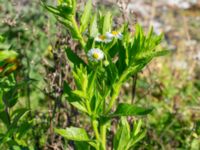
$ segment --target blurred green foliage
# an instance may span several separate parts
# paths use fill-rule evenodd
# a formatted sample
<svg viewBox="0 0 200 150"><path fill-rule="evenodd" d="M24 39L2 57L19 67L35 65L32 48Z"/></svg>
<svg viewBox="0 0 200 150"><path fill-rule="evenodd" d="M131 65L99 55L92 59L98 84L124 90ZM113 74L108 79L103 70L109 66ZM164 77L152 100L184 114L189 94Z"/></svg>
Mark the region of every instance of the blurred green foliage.
<svg viewBox="0 0 200 150"><path fill-rule="evenodd" d="M48 58L51 63L52 57L52 43L56 43L57 38L56 33L61 32L64 37L66 32L63 28L59 28L55 18L51 15L47 15L46 11L41 7L39 0L27 1L29 0L15 1L10 1L0 0L0 36L0 50L15 50L19 55L20 66L17 75L15 72L0 80L0 84L5 83L4 87L9 86L8 92L5 96L12 98L9 111L13 123L18 122L13 130L9 130L8 121L4 119L0 119L0 137L1 141L0 146L3 149L11 149L8 145L13 145L12 149L42 149L48 144L49 138L48 129L50 125L50 118L48 112L49 101L42 89L47 85L43 78L44 72L46 66L42 64L43 58ZM149 66L151 70L146 69L143 73L139 74L136 89L135 103L141 106L152 106L155 108L152 114L144 119L147 130L147 137L136 146L135 149L163 149L198 150L200 147L200 114L199 110L200 92L200 85L197 67L197 75L196 79L190 80L190 76L187 70L173 70L169 64L171 55L167 58L157 60L163 63L162 67L154 67L155 63ZM123 92L127 94L123 97L120 97L120 101L131 101L130 88L124 87ZM22 109L26 107L32 109L32 117L29 113L30 109ZM16 97L11 95L17 94L11 90L16 90L19 95ZM5 109L1 104L2 101L0 101L0 111ZM1 118L5 118L5 113L0 113ZM63 147L66 148L67 143L63 142ZM195 29L192 29L193 33L196 35ZM0 91L0 100L3 94ZM52 69L55 65L51 65ZM194 22L195 26L198 23ZM3 141L8 144L3 144ZM12 140L14 137L15 141Z"/></svg>

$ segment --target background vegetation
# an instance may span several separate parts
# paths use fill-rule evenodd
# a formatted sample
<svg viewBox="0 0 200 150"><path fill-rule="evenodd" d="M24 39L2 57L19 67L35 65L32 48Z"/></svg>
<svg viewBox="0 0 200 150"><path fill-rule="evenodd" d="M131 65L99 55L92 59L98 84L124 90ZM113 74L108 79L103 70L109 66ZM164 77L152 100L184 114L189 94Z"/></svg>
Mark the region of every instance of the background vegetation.
<svg viewBox="0 0 200 150"><path fill-rule="evenodd" d="M160 1L147 1L143 0L139 2L135 1L100 1L94 2L95 6L105 11L109 10L118 16L115 21L117 25L121 24L123 20L129 21L134 26L136 22L140 23L146 28L152 24L155 28L155 32L164 32L165 38L162 45L172 51L170 55L155 60L128 83L124 87L117 102L130 102L135 103L141 106L152 106L156 109L146 117L142 118L144 128L147 128L147 136L139 143L135 149L165 149L196 150L200 149L200 55L199 44L200 38L199 34L200 26L200 6L198 2L186 1L188 5L179 5L180 3ZM68 64L61 64L66 67L59 68L59 59L66 59L62 51L58 52L57 49L67 43L76 46L69 38L68 33L62 25L58 23L54 17L45 10L40 4L39 0L21 0L17 1L13 0L0 0L0 33L6 40L0 45L0 49L11 49L17 51L20 57L19 62L19 66L16 72L18 86L18 90L17 98L13 100L12 107L9 108L11 120L17 120L17 124L16 129L12 131L6 128L4 114L0 113L0 135L2 135L0 146L4 149L10 149L9 145L15 145L12 149L66 149L67 143L59 136L53 133L52 126L60 126L65 127L71 125L77 126L82 123L85 117L61 99L62 103L58 103L59 107L54 107L55 100L60 98L59 80L57 82L57 75L62 72L69 72L70 68ZM83 10L83 0L78 3L79 10ZM67 80L71 80L71 74L65 76ZM9 135L12 135L15 140L9 139ZM57 114L53 115L54 110L57 109ZM18 115L23 116L19 119L16 119ZM32 110L28 111L22 110L22 108ZM69 143L68 149L74 143ZM60 69L64 69L59 72L55 72ZM117 124L114 120L112 124ZM13 94L13 91L7 94Z"/></svg>

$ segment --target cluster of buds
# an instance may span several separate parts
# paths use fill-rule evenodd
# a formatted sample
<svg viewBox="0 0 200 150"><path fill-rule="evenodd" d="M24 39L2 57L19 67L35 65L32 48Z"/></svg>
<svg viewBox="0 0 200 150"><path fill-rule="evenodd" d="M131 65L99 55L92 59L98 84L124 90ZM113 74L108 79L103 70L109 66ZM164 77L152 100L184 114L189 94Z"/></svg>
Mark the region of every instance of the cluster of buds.
<svg viewBox="0 0 200 150"><path fill-rule="evenodd" d="M73 12L75 8L74 6L75 4L74 5L75 1L73 0L58 0L58 9L59 7L61 12L62 11L69 14L72 13L73 13Z"/></svg>

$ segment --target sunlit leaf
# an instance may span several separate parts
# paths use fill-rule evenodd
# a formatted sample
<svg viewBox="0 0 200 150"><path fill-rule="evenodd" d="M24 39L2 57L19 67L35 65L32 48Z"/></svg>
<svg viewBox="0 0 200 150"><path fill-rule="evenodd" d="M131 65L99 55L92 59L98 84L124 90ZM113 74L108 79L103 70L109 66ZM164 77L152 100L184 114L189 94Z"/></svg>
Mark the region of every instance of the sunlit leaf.
<svg viewBox="0 0 200 150"><path fill-rule="evenodd" d="M112 14L109 12L107 12L103 19L102 33L102 34L106 34L104 33L111 31L112 23Z"/></svg>
<svg viewBox="0 0 200 150"><path fill-rule="evenodd" d="M132 137L127 146L128 150L129 149L134 146L134 145L140 141L144 138L146 134L146 130L142 131L141 133L139 133L133 137Z"/></svg>
<svg viewBox="0 0 200 150"><path fill-rule="evenodd" d="M116 111L112 114L110 114L111 117L120 116L129 116L142 115L146 115L150 113L151 111L152 113L153 108L146 108L140 107L130 104L124 103L120 103L117 107Z"/></svg>
<svg viewBox="0 0 200 150"><path fill-rule="evenodd" d="M92 18L90 24L89 32L91 37L96 37L98 34L98 29L97 18L97 14L95 14Z"/></svg>
<svg viewBox="0 0 200 150"><path fill-rule="evenodd" d="M130 129L129 124L126 119L127 118L124 118L122 117L119 125L117 129L117 131L114 137L113 148L115 150L123 150L126 148L128 141L129 143L130 137Z"/></svg>
<svg viewBox="0 0 200 150"><path fill-rule="evenodd" d="M5 50L7 51L0 51L0 61L1 61L5 60L7 61L5 62L10 62L14 60L15 60L18 55L15 51L11 51ZM7 59L7 60L6 60L6 59Z"/></svg>
<svg viewBox="0 0 200 150"><path fill-rule="evenodd" d="M84 32L88 25L90 20L90 18L92 11L92 0L88 0L86 5L85 6L84 11L81 18L80 23L81 23L80 30L82 32Z"/></svg>
<svg viewBox="0 0 200 150"><path fill-rule="evenodd" d="M65 51L69 60L75 65L80 66L78 65L83 64L85 67L86 65L86 63L76 54L69 48L65 48Z"/></svg>
<svg viewBox="0 0 200 150"><path fill-rule="evenodd" d="M69 127L70 128L62 129L57 129L56 127L54 131L58 134L69 140L78 141L90 141L90 140L87 133L83 128Z"/></svg>

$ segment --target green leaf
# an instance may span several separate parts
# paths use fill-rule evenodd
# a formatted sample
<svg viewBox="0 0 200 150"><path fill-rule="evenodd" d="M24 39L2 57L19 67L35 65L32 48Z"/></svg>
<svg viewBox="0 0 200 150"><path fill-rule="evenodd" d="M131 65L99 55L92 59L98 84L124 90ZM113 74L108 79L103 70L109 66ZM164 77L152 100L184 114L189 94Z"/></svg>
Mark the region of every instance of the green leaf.
<svg viewBox="0 0 200 150"><path fill-rule="evenodd" d="M106 34L104 33L111 31L112 25L112 14L109 12L107 12L103 19L103 25L102 30L102 34Z"/></svg>
<svg viewBox="0 0 200 150"><path fill-rule="evenodd" d="M78 141L90 141L90 140L87 133L83 128L69 127L70 128L62 129L58 129L56 128L54 129L56 133L60 135L69 140Z"/></svg>
<svg viewBox="0 0 200 150"><path fill-rule="evenodd" d="M127 148L130 149L132 147L138 142L144 138L146 134L146 130L141 131L141 129L142 121L140 120L136 121L134 121L133 130L131 133L131 140L130 138L128 145L127 143Z"/></svg>
<svg viewBox="0 0 200 150"><path fill-rule="evenodd" d="M73 76L78 90L83 91L85 93L86 93L88 85L88 76L86 67L83 67L83 65L78 66L80 67L75 66L75 69L73 71Z"/></svg>
<svg viewBox="0 0 200 150"><path fill-rule="evenodd" d="M137 134L136 136L132 137L128 144L127 145L127 149L129 149L134 146L134 145L140 141L144 138L146 134L146 129L145 131L141 131L143 132Z"/></svg>
<svg viewBox="0 0 200 150"><path fill-rule="evenodd" d="M137 61L138 60L143 60L141 59L145 60L148 60L148 62L155 57L162 56L163 56L170 53L171 52L167 50L163 50L161 51L150 51L144 52L138 56L137 57L135 60Z"/></svg>
<svg viewBox="0 0 200 150"><path fill-rule="evenodd" d="M18 100L18 95L19 97L18 92L17 86L13 87L9 90L10 91L4 92L3 97L3 98L6 102L5 103L7 106L11 108L12 107L16 104Z"/></svg>
<svg viewBox="0 0 200 150"><path fill-rule="evenodd" d="M15 51L11 51L5 50L7 51L0 51L0 61L2 61L6 59L15 59L18 55Z"/></svg>
<svg viewBox="0 0 200 150"><path fill-rule="evenodd" d="M5 105L4 107L3 96L3 91L0 90L0 111L4 110L4 109Z"/></svg>
<svg viewBox="0 0 200 150"><path fill-rule="evenodd" d="M132 134L132 136L136 136L140 131L141 129L142 121L140 120L138 121L134 121L134 126Z"/></svg>
<svg viewBox="0 0 200 150"><path fill-rule="evenodd" d="M87 66L85 62L76 54L69 48L65 48L66 53L69 60L75 65L79 66L81 63L83 66Z"/></svg>
<svg viewBox="0 0 200 150"><path fill-rule="evenodd" d="M191 143L191 149L189 150L199 150L200 148L200 142L198 138L194 139L193 139Z"/></svg>
<svg viewBox="0 0 200 150"><path fill-rule="evenodd" d="M84 11L80 21L81 26L80 27L80 31L83 32L85 31L89 23L91 14L92 12L92 0L88 0L88 1L84 9Z"/></svg>
<svg viewBox="0 0 200 150"><path fill-rule="evenodd" d="M74 90L73 92L72 90L72 93L81 98L87 99L85 98L87 98L86 94L82 91L78 90Z"/></svg>
<svg viewBox="0 0 200 150"><path fill-rule="evenodd" d="M117 108L115 112L114 113L109 115L110 117L123 116L129 116L142 115L146 115L150 113L153 109L154 108L147 108L149 109L140 107L130 104L124 103L120 103Z"/></svg>
<svg viewBox="0 0 200 150"><path fill-rule="evenodd" d="M131 65L133 66L128 67L126 70L123 70L125 71L121 74L120 78L119 83L123 83L125 81L131 76L137 73L142 70L143 67L144 69L144 65L145 66L147 61L144 62L143 60L139 61L136 63Z"/></svg>
<svg viewBox="0 0 200 150"><path fill-rule="evenodd" d="M91 109L94 113L95 111L97 106L97 102L98 100L95 96L95 95L91 98L90 105Z"/></svg>
<svg viewBox="0 0 200 150"><path fill-rule="evenodd" d="M66 81L64 81L64 85L63 88L64 94L68 94L66 95L70 96L72 92L72 90Z"/></svg>
<svg viewBox="0 0 200 150"><path fill-rule="evenodd" d="M97 83L96 78L97 73L96 72L98 71L94 70L96 71L93 71L89 74L88 79L88 84L89 82L87 89L87 93L89 96L90 98L91 96L92 94L93 96L94 88L96 88L96 81Z"/></svg>
<svg viewBox="0 0 200 150"><path fill-rule="evenodd" d="M84 50L86 54L90 49L92 49L94 46L95 48L95 41L93 37L89 37L87 40Z"/></svg>
<svg viewBox="0 0 200 150"><path fill-rule="evenodd" d="M106 68L105 70L106 70L108 77L108 83L109 85L113 85L118 77L118 68L115 66L117 65L112 62L112 57L111 59L108 55L107 57L108 57L109 64Z"/></svg>
<svg viewBox="0 0 200 150"><path fill-rule="evenodd" d="M65 80L64 82L64 94L66 94L66 98L71 105L72 105L79 110L84 112L87 113L87 110L81 102L81 98L74 94L72 90L69 86Z"/></svg>
<svg viewBox="0 0 200 150"><path fill-rule="evenodd" d="M2 43L6 40L5 39L4 37L0 35L0 43Z"/></svg>
<svg viewBox="0 0 200 150"><path fill-rule="evenodd" d="M50 12L56 15L60 16L60 12L59 9L52 6L47 5L43 2L41 1L42 6L48 10Z"/></svg>
<svg viewBox="0 0 200 150"><path fill-rule="evenodd" d="M123 150L125 149L127 145L129 140L130 140L130 128L128 123L126 119L127 118L122 117L120 121L120 123L118 127L117 131L114 137L114 141L113 144L114 150Z"/></svg>
<svg viewBox="0 0 200 150"><path fill-rule="evenodd" d="M80 102L78 102L74 101L69 103L79 110L83 112L88 113L87 108L86 110L85 105Z"/></svg>
<svg viewBox="0 0 200 150"><path fill-rule="evenodd" d="M22 124L21 123L17 130L17 138L20 139L25 135L26 135L27 132L32 129L33 126L31 122L24 121Z"/></svg>
<svg viewBox="0 0 200 150"><path fill-rule="evenodd" d="M67 19L65 19L57 17L57 20L61 23L68 28L68 30L71 34L72 37L77 40L81 40L80 34L75 24L75 22L73 18L72 17L74 16L68 16Z"/></svg>
<svg viewBox="0 0 200 150"><path fill-rule="evenodd" d="M73 14L75 15L76 12L77 0L72 0L71 3L72 1Z"/></svg>
<svg viewBox="0 0 200 150"><path fill-rule="evenodd" d="M78 150L90 150L90 145L86 142L80 141L76 141L74 142L75 146L75 149Z"/></svg>
<svg viewBox="0 0 200 150"><path fill-rule="evenodd" d="M11 128L15 128L17 125L18 121L26 115L29 110L25 108L21 108L16 110L12 113L11 118L12 116L12 123L10 127Z"/></svg>
<svg viewBox="0 0 200 150"><path fill-rule="evenodd" d="M121 74L126 68L127 67L126 62L126 56L127 58L126 54L126 50L124 46L120 43L121 44L118 44L119 58L116 65L117 65L118 71L120 75L121 75Z"/></svg>
<svg viewBox="0 0 200 150"><path fill-rule="evenodd" d="M89 32L91 37L96 37L98 35L98 31L97 18L97 14L95 14L92 18L90 24Z"/></svg>
<svg viewBox="0 0 200 150"><path fill-rule="evenodd" d="M169 50L163 50L161 51L155 51L153 57L163 56L171 53L170 52Z"/></svg>
<svg viewBox="0 0 200 150"><path fill-rule="evenodd" d="M64 94L66 94L65 97L66 95L67 99L70 103L75 102L80 102L81 100L79 97L74 94L72 90L69 86L65 80L64 83Z"/></svg>
<svg viewBox="0 0 200 150"><path fill-rule="evenodd" d="M65 2L61 2L57 7L55 7L48 5L44 2L41 1L41 5L50 12L57 16L59 16L66 19L73 14L75 9L76 9L76 6L74 6L71 4Z"/></svg>
<svg viewBox="0 0 200 150"><path fill-rule="evenodd" d="M1 111L0 114L0 120L4 123L7 128L9 127L10 121L6 112L5 111Z"/></svg>
<svg viewBox="0 0 200 150"><path fill-rule="evenodd" d="M11 138L9 137L13 137L13 135L18 129L17 125L20 119L24 117L26 113L27 111L28 113L28 109L22 108L23 109L19 109L15 110L11 116L11 119L12 121L10 125L10 121L9 121L7 116L5 112L1 112L0 114L0 118L4 121L3 122L7 124L8 131L6 133L2 139L0 139L0 143L4 143L8 141Z"/></svg>

